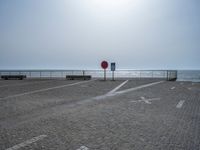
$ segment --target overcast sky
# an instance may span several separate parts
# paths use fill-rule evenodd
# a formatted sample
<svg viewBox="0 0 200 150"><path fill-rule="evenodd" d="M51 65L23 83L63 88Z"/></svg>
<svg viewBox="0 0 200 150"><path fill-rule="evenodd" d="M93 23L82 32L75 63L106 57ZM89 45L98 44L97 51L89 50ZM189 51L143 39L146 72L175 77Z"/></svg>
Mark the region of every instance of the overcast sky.
<svg viewBox="0 0 200 150"><path fill-rule="evenodd" d="M101 60L106 60L117 63L117 67L121 69L200 69L200 0L0 0L0 69L99 69Z"/></svg>

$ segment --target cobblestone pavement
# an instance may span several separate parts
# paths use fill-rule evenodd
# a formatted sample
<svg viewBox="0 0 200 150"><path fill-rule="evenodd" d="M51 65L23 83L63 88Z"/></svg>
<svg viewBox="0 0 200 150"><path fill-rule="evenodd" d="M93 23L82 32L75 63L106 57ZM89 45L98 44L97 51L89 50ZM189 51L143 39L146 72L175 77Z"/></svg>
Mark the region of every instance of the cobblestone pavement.
<svg viewBox="0 0 200 150"><path fill-rule="evenodd" d="M40 149L47 150L127 150L200 150L200 83L184 82L158 82L158 80L142 79L136 80L130 80L116 91L112 91L126 80L110 81L79 81L49 80L40 82L36 81L9 81L9 84L3 81L0 82L0 149L15 150L27 150L31 149L40 150Z"/></svg>

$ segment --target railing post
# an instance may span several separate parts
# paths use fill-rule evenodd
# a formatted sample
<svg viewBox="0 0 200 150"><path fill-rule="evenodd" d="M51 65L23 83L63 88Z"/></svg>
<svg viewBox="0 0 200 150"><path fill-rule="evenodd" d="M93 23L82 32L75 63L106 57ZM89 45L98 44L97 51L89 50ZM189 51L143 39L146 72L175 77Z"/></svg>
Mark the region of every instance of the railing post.
<svg viewBox="0 0 200 150"><path fill-rule="evenodd" d="M167 69L167 82L169 79L169 71Z"/></svg>
<svg viewBox="0 0 200 150"><path fill-rule="evenodd" d="M50 79L52 79L52 71L50 71Z"/></svg>
<svg viewBox="0 0 200 150"><path fill-rule="evenodd" d="M166 78L166 71L163 71L163 78Z"/></svg>
<svg viewBox="0 0 200 150"><path fill-rule="evenodd" d="M172 76L172 71L170 71L169 78L170 81Z"/></svg>

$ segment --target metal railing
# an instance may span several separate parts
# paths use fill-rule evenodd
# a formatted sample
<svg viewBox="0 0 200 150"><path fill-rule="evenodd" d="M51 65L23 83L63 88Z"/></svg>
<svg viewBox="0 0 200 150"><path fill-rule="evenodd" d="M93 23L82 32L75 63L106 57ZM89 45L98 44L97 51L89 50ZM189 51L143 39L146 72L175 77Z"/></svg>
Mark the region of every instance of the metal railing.
<svg viewBox="0 0 200 150"><path fill-rule="evenodd" d="M26 75L27 78L35 78L46 79L61 78L65 78L67 74L68 75L90 75L94 78L103 78L104 74L104 71L102 70L0 70L0 75ZM176 80L177 78L177 70L116 70L115 73L115 78L160 78L168 80ZM107 71L107 77L110 78L112 77L112 71L108 70Z"/></svg>

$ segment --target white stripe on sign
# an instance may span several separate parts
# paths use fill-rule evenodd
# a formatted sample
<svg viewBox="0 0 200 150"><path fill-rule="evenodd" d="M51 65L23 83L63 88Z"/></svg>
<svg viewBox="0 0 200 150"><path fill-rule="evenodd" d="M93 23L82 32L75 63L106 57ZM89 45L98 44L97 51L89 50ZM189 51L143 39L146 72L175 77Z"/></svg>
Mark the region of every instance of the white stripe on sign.
<svg viewBox="0 0 200 150"><path fill-rule="evenodd" d="M128 82L128 80L125 81L115 88L109 92L107 93L110 94L111 94L115 92Z"/></svg>
<svg viewBox="0 0 200 150"><path fill-rule="evenodd" d="M89 81L83 81L70 84L58 86L53 87L49 88L42 89L28 92L14 95L9 96L2 98L0 98L0 100L3 100L11 98L18 97L26 95L33 94L46 91L57 89L66 87L80 84L90 82L95 80L91 80Z"/></svg>
<svg viewBox="0 0 200 150"><path fill-rule="evenodd" d="M31 144L43 139L48 136L46 135L41 135L36 137L35 137L29 140L23 142L19 144L15 145L14 146L7 149L5 150L17 150L21 148L25 147Z"/></svg>
<svg viewBox="0 0 200 150"><path fill-rule="evenodd" d="M176 108L181 108L183 105L185 101L186 100L183 100L179 101L179 102L176 106Z"/></svg>

